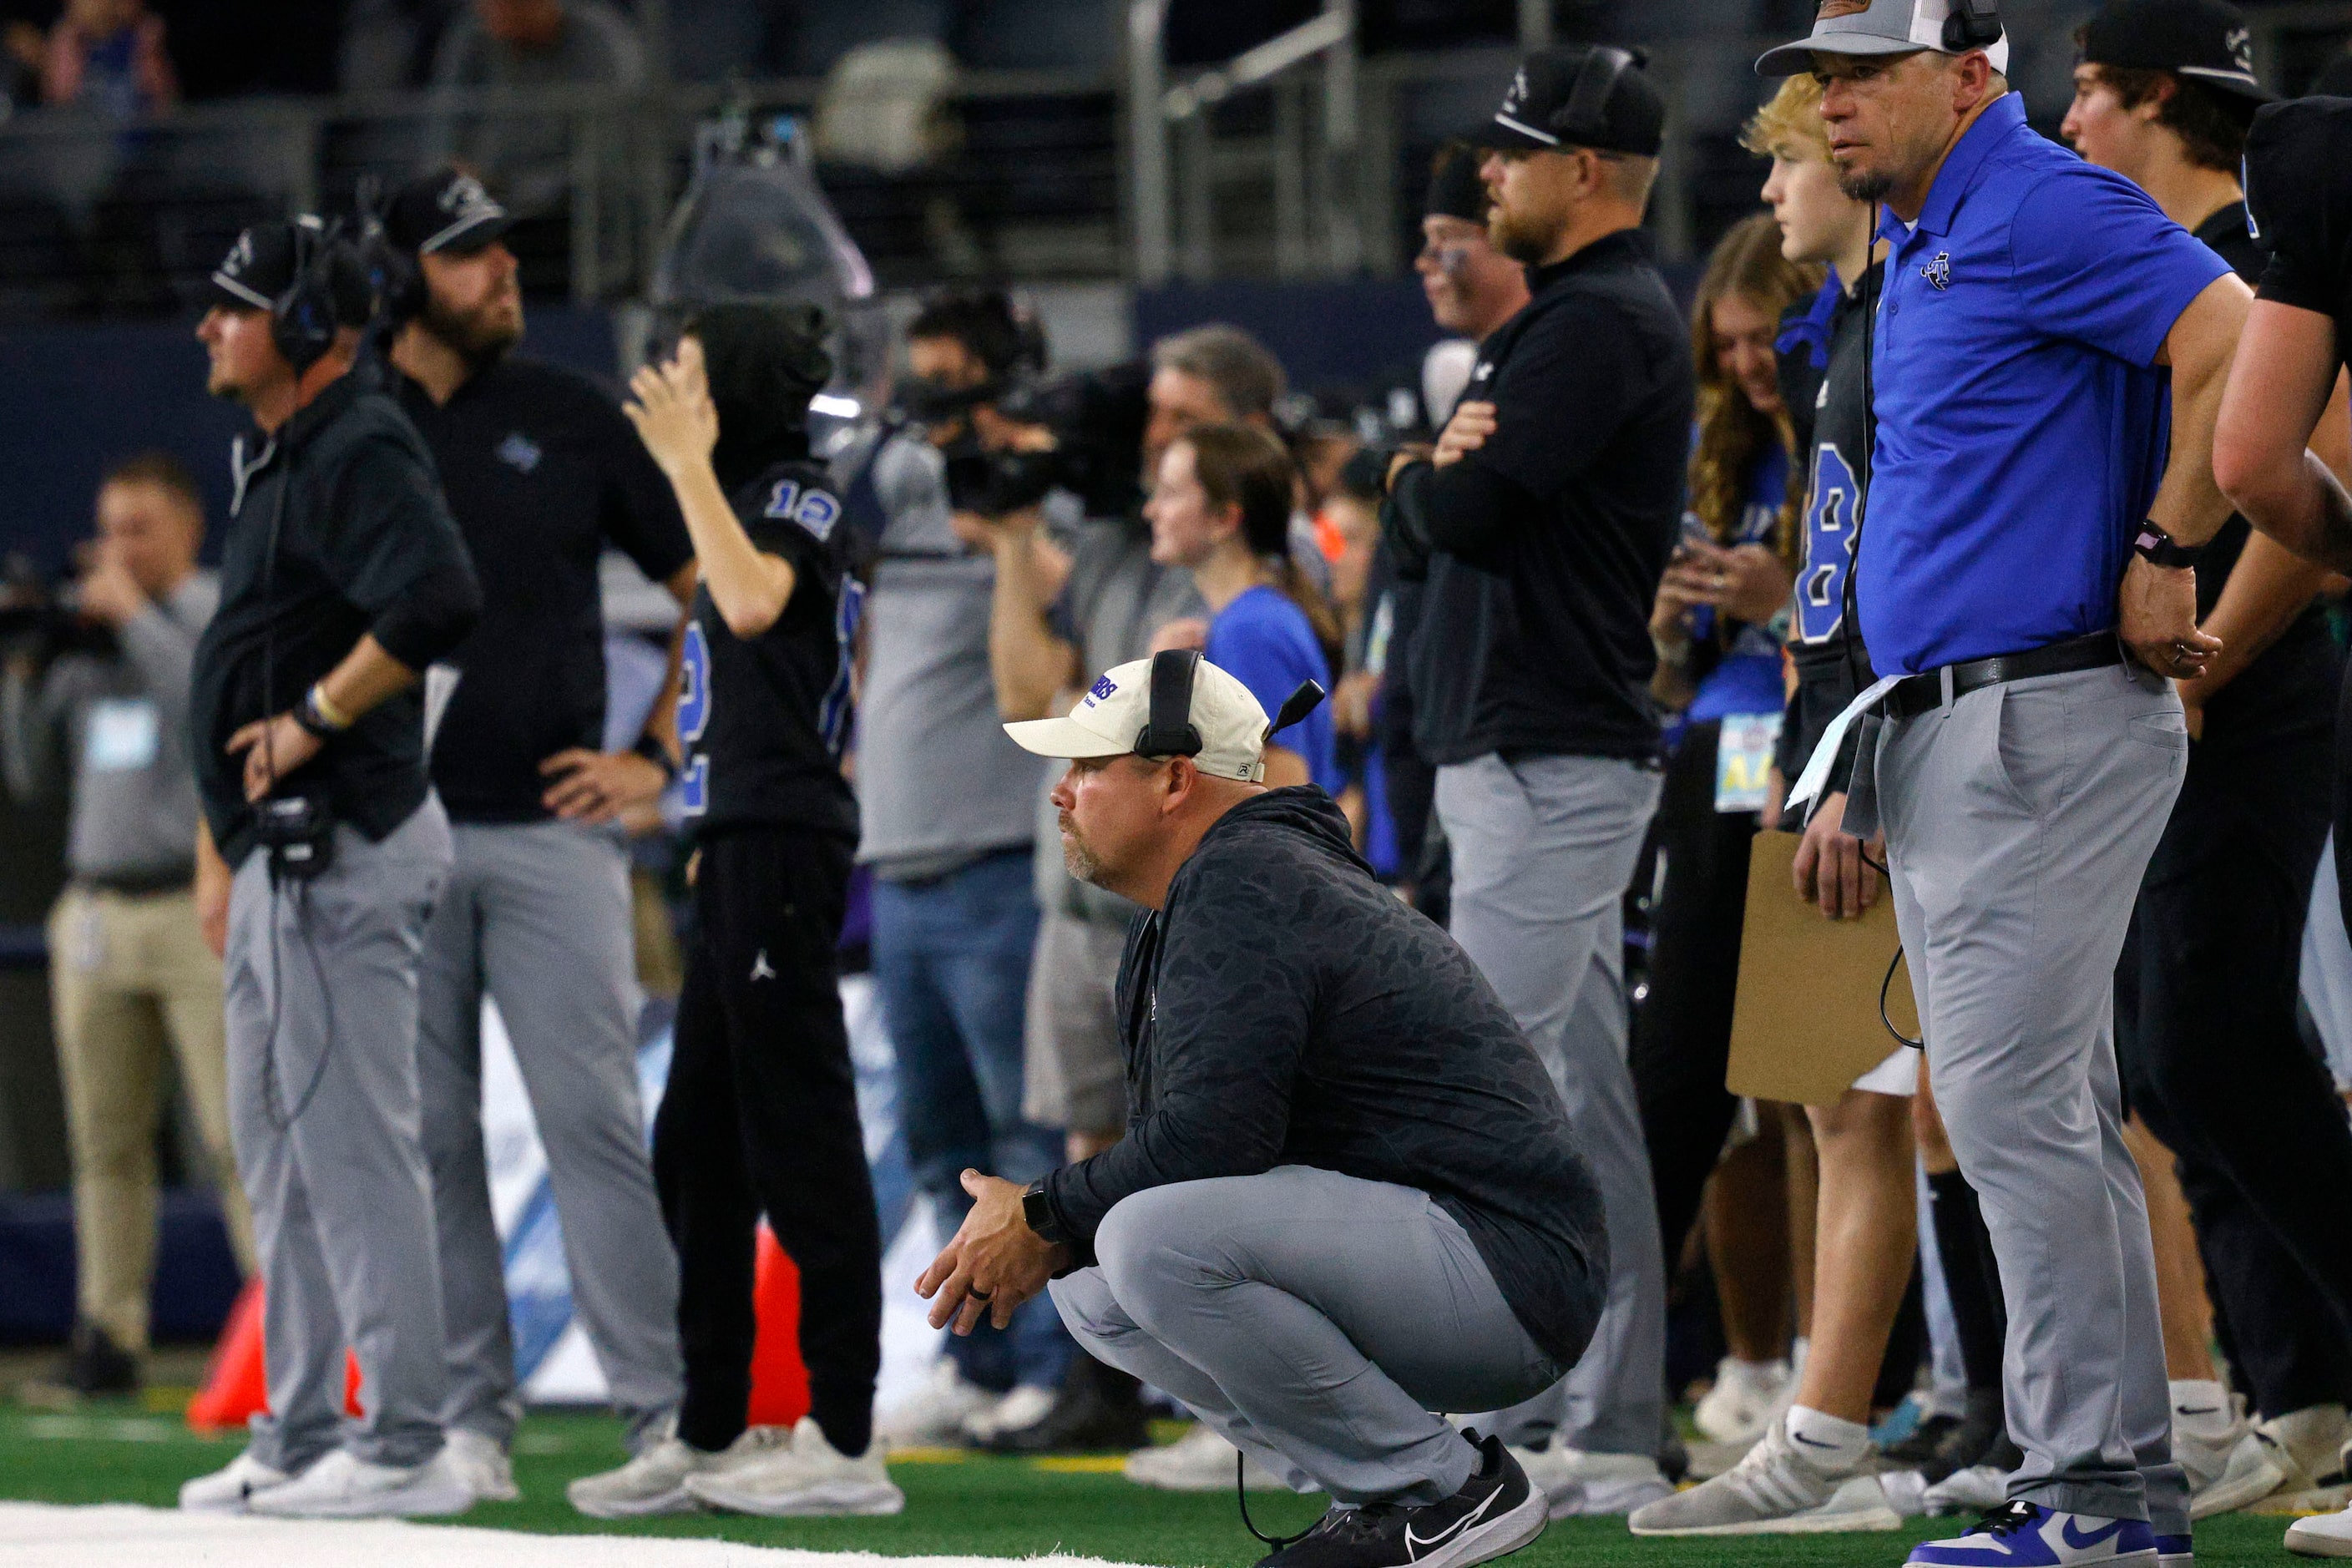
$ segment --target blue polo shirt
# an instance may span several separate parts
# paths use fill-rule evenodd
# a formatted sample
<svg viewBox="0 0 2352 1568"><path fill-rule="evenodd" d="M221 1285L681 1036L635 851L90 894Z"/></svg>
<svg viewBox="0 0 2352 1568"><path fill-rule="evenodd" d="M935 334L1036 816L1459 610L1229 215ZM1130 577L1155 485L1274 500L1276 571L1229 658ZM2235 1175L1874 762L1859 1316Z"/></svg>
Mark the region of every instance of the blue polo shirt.
<svg viewBox="0 0 2352 1568"><path fill-rule="evenodd" d="M1855 578L1862 632L1877 670L1916 672L2112 629L2131 535L2153 500L2168 458L2168 373L2154 363L2181 311L2229 268L2126 179L2091 164L2029 128L2021 97L2011 91L1985 110L1946 158L1915 229L1883 211L1881 233L1892 245L1872 360L1876 431L1866 529Z"/></svg>

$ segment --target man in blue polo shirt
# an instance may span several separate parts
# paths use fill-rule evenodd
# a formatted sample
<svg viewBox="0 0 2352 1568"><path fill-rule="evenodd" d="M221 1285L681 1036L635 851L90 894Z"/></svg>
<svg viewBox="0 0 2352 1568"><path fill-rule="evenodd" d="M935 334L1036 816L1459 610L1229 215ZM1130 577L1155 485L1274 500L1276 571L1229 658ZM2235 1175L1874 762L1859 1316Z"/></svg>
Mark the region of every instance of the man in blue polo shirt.
<svg viewBox="0 0 2352 1568"><path fill-rule="evenodd" d="M2145 1201L2121 1129L2112 1035L2112 975L2137 889L2181 782L2189 741L2172 679L2194 679L2220 645L2196 627L2194 553L2230 515L2210 473L2213 420L2250 293L2222 262L2120 176L2087 164L2032 132L2004 76L2008 54L1994 0L1822 0L1812 36L1764 56L1760 73L1815 72L1843 186L1878 203L1890 253L1871 361L1878 441L1865 486L1872 528L1855 569L1860 630L1881 671L1847 802L1847 830L1874 816L1885 827L1900 930L1921 1004L1933 1087L1964 1173L1980 1195L2007 1295L2006 1394L2011 1432L2027 1456L2004 1506L1963 1537L1915 1549L1911 1563L2189 1563L2189 1522L2182 1473L2173 1459Z"/></svg>

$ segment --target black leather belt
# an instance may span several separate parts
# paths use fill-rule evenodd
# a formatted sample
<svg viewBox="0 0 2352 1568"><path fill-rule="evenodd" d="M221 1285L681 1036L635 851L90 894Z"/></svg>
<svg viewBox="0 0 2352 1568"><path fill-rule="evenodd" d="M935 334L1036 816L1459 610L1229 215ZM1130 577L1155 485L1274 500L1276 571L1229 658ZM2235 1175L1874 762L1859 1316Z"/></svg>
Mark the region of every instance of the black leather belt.
<svg viewBox="0 0 2352 1568"><path fill-rule="evenodd" d="M1964 662L1906 679L1894 687L1885 700L1882 710L1892 719L1907 719L1932 711L1975 690L2025 679L2084 671L2123 664L2126 658L2116 633L2102 632L2021 652Z"/></svg>

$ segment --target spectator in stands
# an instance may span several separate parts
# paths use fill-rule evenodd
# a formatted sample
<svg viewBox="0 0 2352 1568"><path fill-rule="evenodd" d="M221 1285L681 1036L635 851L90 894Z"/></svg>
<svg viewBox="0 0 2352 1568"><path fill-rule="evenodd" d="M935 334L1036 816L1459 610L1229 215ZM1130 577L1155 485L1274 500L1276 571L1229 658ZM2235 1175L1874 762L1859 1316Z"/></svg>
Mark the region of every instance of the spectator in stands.
<svg viewBox="0 0 2352 1568"><path fill-rule="evenodd" d="M58 1384L76 1396L134 1392L147 1343L157 1218L157 1137L171 1058L203 1139L240 1270L250 1273L254 1256L250 1214L235 1175L226 1106L222 971L199 921L192 887L197 804L185 739L192 658L219 595L215 574L195 566L205 521L194 483L174 458L150 453L111 469L97 495L98 534L79 587L79 609L88 635L42 665L37 650L15 650L0 668L0 756L10 792L26 800L54 795L70 777L69 882L49 921L52 1000L73 1170L79 1315Z"/></svg>
<svg viewBox="0 0 2352 1568"><path fill-rule="evenodd" d="M915 1181L948 1235L971 1205L959 1178L972 1168L1025 1185L1060 1163L1060 1134L1024 1115L1025 998L1038 921L1033 865L1037 765L1001 731L988 652L995 562L964 541L988 535L952 515L946 453L975 458L1013 440L1013 428L994 406L1031 358L1027 328L1002 292L944 295L923 309L908 329L908 400L921 423L890 438L875 457L870 479L883 523L868 616L859 728L860 858L875 869L873 963L896 1055L900 1112ZM1048 1301L1024 1306L1005 1336L950 1337L929 1388L882 1417L885 1438L901 1444L987 1438L1001 1420L1027 1427L1050 1406L1076 1348Z"/></svg>
<svg viewBox="0 0 2352 1568"><path fill-rule="evenodd" d="M430 79L436 89L604 87L618 97L637 89L646 75L643 47L631 22L605 0L475 0L471 10L454 20L440 38ZM526 292L539 292L545 285L530 263L543 249L563 255L567 245L577 115L512 113L485 116L452 115L437 128L436 157L459 162L499 186L507 204L522 219L510 244L524 259ZM618 138L609 138L604 153L604 212L607 238L625 237L625 152Z"/></svg>
<svg viewBox="0 0 2352 1568"><path fill-rule="evenodd" d="M1269 714L1276 713L1300 683L1311 680L1328 692L1334 683L1327 649L1338 642L1339 626L1328 605L1290 554L1290 512L1296 466L1278 440L1246 425L1197 426L1171 444L1161 459L1145 516L1152 530L1152 561L1187 568L1211 613L1203 642L1208 661L1237 678ZM1265 782L1272 788L1313 783L1336 798L1344 788L1328 704L1264 747Z"/></svg>
<svg viewBox="0 0 2352 1568"><path fill-rule="evenodd" d="M1187 573L1152 561L1150 531L1139 515L1087 519L1065 551L1041 532L1041 515L1033 510L984 525L998 568L991 623L991 656L1001 718L1012 722L1064 712L1090 674L1146 656L1171 622L1183 620L1192 647L1206 637L1202 603ZM1070 1157L1083 1159L1118 1142L1128 1121L1126 1081L1112 989L1134 904L1068 876L1048 791L1058 775L1047 770L1038 785L1037 891L1042 912L1027 1002L1027 1113L1033 1121L1066 1127ZM1280 364L1247 333L1212 323L1165 338L1153 347L1141 472L1154 476L1169 446L1196 425L1243 422L1268 430L1285 381ZM1139 1447L1144 1433L1135 1384L1091 1359L1075 1360L1060 1405L1024 1436L1007 1433L1006 1441L1043 1443L1084 1435L1119 1437ZM1234 1465L1231 1448L1209 1447L1205 1457L1213 1485ZM1223 1445L1211 1432L1202 1444Z"/></svg>
<svg viewBox="0 0 2352 1568"><path fill-rule="evenodd" d="M70 0L47 37L42 70L42 100L51 105L75 105L119 121L135 120L173 107L180 98L176 77L165 46L163 20L147 11L143 0Z"/></svg>

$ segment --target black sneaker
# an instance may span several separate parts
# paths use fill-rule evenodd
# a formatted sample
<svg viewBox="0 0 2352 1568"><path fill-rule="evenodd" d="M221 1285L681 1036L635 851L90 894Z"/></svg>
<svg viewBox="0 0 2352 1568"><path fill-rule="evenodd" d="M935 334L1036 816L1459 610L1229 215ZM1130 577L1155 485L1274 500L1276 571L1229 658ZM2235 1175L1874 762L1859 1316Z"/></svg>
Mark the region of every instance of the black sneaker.
<svg viewBox="0 0 2352 1568"><path fill-rule="evenodd" d="M27 1384L21 1393L28 1404L69 1405L84 1399L130 1396L140 1391L141 1369L138 1359L116 1345L102 1328L84 1319L74 1325L68 1352L51 1376Z"/></svg>
<svg viewBox="0 0 2352 1568"><path fill-rule="evenodd" d="M1534 1542L1545 1530L1549 1510L1546 1496L1533 1489L1520 1466L1497 1437L1465 1433L1482 1456L1479 1468L1454 1496L1430 1505L1383 1503L1351 1509L1332 1508L1306 1536L1264 1558L1256 1568L1463 1568L1501 1558Z"/></svg>
<svg viewBox="0 0 2352 1568"><path fill-rule="evenodd" d="M1141 1402L1139 1382L1081 1352L1076 1357L1046 1413L1029 1426L994 1432L974 1446L985 1452L1022 1456L1113 1451L1123 1453L1150 1446L1149 1422Z"/></svg>

